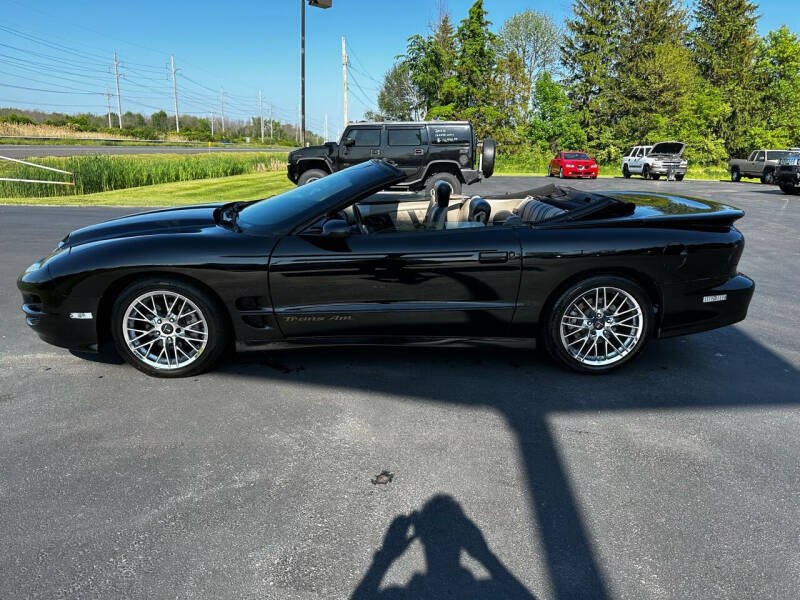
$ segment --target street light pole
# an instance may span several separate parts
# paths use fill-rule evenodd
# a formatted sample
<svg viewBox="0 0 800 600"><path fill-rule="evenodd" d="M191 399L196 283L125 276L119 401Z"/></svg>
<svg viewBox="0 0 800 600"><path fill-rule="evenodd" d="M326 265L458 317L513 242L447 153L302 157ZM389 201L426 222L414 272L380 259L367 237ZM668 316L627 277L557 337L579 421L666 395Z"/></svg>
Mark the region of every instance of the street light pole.
<svg viewBox="0 0 800 600"><path fill-rule="evenodd" d="M300 143L301 147L305 147L305 0L301 0L301 105L300 128Z"/></svg>
<svg viewBox="0 0 800 600"><path fill-rule="evenodd" d="M301 146L305 147L305 6L306 0L301 0L301 91L300 114L300 128L299 137ZM310 6L326 9L332 7L332 0L307 0Z"/></svg>

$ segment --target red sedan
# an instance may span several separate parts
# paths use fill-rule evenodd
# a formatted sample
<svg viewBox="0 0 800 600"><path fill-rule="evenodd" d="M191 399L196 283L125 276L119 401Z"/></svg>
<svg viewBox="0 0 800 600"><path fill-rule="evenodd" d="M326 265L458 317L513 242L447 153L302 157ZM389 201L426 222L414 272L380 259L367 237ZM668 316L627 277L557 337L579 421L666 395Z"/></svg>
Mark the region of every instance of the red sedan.
<svg viewBox="0 0 800 600"><path fill-rule="evenodd" d="M588 178L596 179L598 175L598 166L596 162L584 152L572 151L561 151L551 160L548 171L549 176L557 176L561 178L569 177Z"/></svg>

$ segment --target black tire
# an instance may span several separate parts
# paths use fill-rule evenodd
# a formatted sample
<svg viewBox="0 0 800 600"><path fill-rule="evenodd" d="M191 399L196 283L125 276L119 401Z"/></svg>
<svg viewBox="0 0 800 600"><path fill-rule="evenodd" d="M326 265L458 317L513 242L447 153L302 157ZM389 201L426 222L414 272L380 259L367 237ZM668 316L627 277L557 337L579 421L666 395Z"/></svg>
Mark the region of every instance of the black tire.
<svg viewBox="0 0 800 600"><path fill-rule="evenodd" d="M781 191L785 194L794 195L800 195L800 187L796 187L792 185L785 185L781 184L780 187Z"/></svg>
<svg viewBox="0 0 800 600"><path fill-rule="evenodd" d="M631 173L630 172L627 164L623 164L622 171L623 177L627 179L631 177Z"/></svg>
<svg viewBox="0 0 800 600"><path fill-rule="evenodd" d="M481 165L482 176L485 178L491 177L494 171L496 154L496 141L490 138L486 138L483 142Z"/></svg>
<svg viewBox="0 0 800 600"><path fill-rule="evenodd" d="M298 179L297 185L301 186L311 182L322 178L328 175L326 171L319 169L310 169L303 172Z"/></svg>
<svg viewBox="0 0 800 600"><path fill-rule="evenodd" d="M771 185L775 184L774 177L774 171L771 169L766 169L763 173L760 179L762 184Z"/></svg>
<svg viewBox="0 0 800 600"><path fill-rule="evenodd" d="M649 167L648 165L644 165L642 171L642 178L646 180L651 178L650 177Z"/></svg>
<svg viewBox="0 0 800 600"><path fill-rule="evenodd" d="M229 346L230 334L227 323L222 316L225 310L223 306L198 286L178 280L171 280L167 278L149 278L134 282L123 290L114 302L111 318L111 332L117 350L124 360L137 369L151 376L167 378L185 377L199 374L211 368L219 359ZM163 292L180 295L194 304L198 312L192 319L202 317L205 321L207 337L205 346L200 348L195 358L186 365L169 368L152 366L143 360L141 356L130 349L125 339L126 321L126 313L131 305L144 295L154 292ZM175 332L182 332L178 325L183 321L183 327L195 326L192 324L186 325L185 317L176 321ZM157 313L161 312L160 307L154 304ZM167 314L165 309L164 320L165 326ZM173 337L173 345L177 340ZM143 327L156 326L152 324Z"/></svg>
<svg viewBox="0 0 800 600"><path fill-rule="evenodd" d="M452 190L452 194L461 194L462 185L459 179L451 173L447 172L438 172L430 175L425 181L425 186L424 188L426 197L429 197L431 191L437 181L443 181L449 184Z"/></svg>
<svg viewBox="0 0 800 600"><path fill-rule="evenodd" d="M685 175L683 174L676 174L675 176L675 180L678 181L683 181Z"/></svg>
<svg viewBox="0 0 800 600"><path fill-rule="evenodd" d="M661 175L652 173L650 175L650 179L652 180L656 180L656 181L660 179Z"/></svg>
<svg viewBox="0 0 800 600"><path fill-rule="evenodd" d="M559 168L559 172L558 176L560 179L564 179L565 175L564 177L563 167L561 168Z"/></svg>
<svg viewBox="0 0 800 600"><path fill-rule="evenodd" d="M740 168L735 167L731 169L731 173L730 177L732 182L739 182L741 179L741 173L739 169Z"/></svg>
<svg viewBox="0 0 800 600"><path fill-rule="evenodd" d="M585 374L601 374L609 372L631 361L642 351L648 340L652 326L652 303L646 292L636 283L626 278L610 275L602 275L590 277L569 287L557 299L543 321L542 338L548 354L563 367ZM568 341L563 341L561 326L563 320L569 321L577 317L568 316L567 312L579 314L572 306L581 296L598 288L607 288L607 293L613 293L609 288L624 292L623 299L627 303L629 298L638 306L641 316L637 315L630 322L639 327L638 336L630 345L616 356L612 356L612 362L605 364L590 364L575 357L567 347ZM623 325L621 322L615 325L605 325L608 314L598 317L595 312L590 315L587 309L586 316L600 319L603 330L636 332L632 325ZM597 328L591 324L587 327L575 325L576 335L581 336L586 331L587 340L594 336ZM619 301L612 296L609 305L619 310ZM582 339L576 337L576 346L580 344L577 340ZM569 331L572 326L568 326L564 331ZM565 339L569 341L570 332ZM577 356L582 355L579 349Z"/></svg>
<svg viewBox="0 0 800 600"><path fill-rule="evenodd" d="M551 168L549 166L548 168L548 177L554 177L554 174Z"/></svg>

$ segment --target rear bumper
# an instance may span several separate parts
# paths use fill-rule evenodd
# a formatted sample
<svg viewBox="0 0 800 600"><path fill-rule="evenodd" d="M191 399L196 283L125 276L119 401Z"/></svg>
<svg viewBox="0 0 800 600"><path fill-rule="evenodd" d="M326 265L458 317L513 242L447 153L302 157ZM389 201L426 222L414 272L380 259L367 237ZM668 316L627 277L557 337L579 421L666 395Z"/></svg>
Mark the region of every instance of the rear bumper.
<svg viewBox="0 0 800 600"><path fill-rule="evenodd" d="M738 274L722 283L705 280L686 282L662 286L663 306L663 314L657 336L663 338L711 330L744 320L755 289L755 281L744 275Z"/></svg>

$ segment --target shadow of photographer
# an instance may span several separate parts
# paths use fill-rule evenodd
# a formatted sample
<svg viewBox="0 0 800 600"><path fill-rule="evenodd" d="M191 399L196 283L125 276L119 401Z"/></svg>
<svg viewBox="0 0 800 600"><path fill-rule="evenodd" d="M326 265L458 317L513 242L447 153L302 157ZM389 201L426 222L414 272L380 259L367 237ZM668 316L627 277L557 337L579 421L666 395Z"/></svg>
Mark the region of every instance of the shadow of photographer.
<svg viewBox="0 0 800 600"><path fill-rule="evenodd" d="M380 600L458 598L489 598L531 600L535 598L510 572L490 549L480 529L467 517L459 503L449 495L436 495L428 500L421 510L396 517L387 530L381 547L375 554L371 565L351 597L352 600L380 599ZM416 539L421 543L427 569L425 573L415 573L404 587L391 585L380 590L382 582L392 565ZM460 562L463 550L484 568L489 575L489 579L479 579Z"/></svg>

